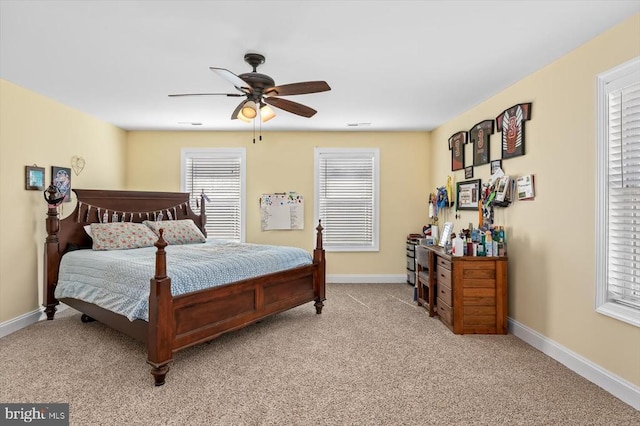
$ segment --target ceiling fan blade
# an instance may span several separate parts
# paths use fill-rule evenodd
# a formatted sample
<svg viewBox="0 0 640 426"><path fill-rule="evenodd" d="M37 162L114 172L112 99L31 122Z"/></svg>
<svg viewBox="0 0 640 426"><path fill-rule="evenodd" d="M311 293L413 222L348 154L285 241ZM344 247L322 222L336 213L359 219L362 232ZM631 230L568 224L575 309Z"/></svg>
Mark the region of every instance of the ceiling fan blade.
<svg viewBox="0 0 640 426"><path fill-rule="evenodd" d="M265 95L284 96L315 93L322 92L331 90L330 86L324 81L311 81L307 82L303 82L281 85L272 87L265 90Z"/></svg>
<svg viewBox="0 0 640 426"><path fill-rule="evenodd" d="M266 103L291 113L309 118L316 114L317 111L311 108L301 104L284 99L275 97L267 97L263 99Z"/></svg>
<svg viewBox="0 0 640 426"><path fill-rule="evenodd" d="M171 94L167 96L172 97L176 97L197 96L215 96L217 95L231 97L241 97L246 95L241 94L237 94L217 93L187 93L185 94Z"/></svg>
<svg viewBox="0 0 640 426"><path fill-rule="evenodd" d="M249 83L248 83L235 74L228 70L223 68L210 67L210 71L211 70L223 78L231 83L238 90L244 93L252 93L253 90Z"/></svg>

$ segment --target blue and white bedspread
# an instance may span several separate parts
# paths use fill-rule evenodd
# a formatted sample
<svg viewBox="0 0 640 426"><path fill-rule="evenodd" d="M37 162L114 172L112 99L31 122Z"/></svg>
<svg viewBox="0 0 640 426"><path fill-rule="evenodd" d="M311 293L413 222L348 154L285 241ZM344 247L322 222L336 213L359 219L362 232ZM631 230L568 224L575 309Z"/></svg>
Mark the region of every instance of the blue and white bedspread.
<svg viewBox="0 0 640 426"><path fill-rule="evenodd" d="M98 305L106 309L125 316L132 321L136 319L148 320L148 301L151 279L155 274L155 246L137 249L105 251L83 250L69 252L62 257L55 294L56 298L74 298ZM292 247L236 243L222 240L209 239L204 244L170 245L166 247L167 274L171 279L172 294L175 296L203 289L313 263L311 255L303 249Z"/></svg>

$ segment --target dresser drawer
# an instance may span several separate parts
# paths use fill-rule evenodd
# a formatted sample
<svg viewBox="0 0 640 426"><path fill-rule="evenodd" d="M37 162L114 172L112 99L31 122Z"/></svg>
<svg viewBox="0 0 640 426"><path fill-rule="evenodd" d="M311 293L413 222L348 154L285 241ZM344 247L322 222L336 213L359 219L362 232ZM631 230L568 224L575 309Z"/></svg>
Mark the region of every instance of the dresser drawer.
<svg viewBox="0 0 640 426"><path fill-rule="evenodd" d="M437 283L440 284L446 285L447 287L451 288L451 271L442 267L438 266L436 270L436 275Z"/></svg>
<svg viewBox="0 0 640 426"><path fill-rule="evenodd" d="M449 270L451 270L451 261L448 260L439 256L438 256L436 261L439 268L445 268Z"/></svg>
<svg viewBox="0 0 640 426"><path fill-rule="evenodd" d="M437 310L438 314L442 321L449 325L453 325L452 322L453 315L452 314L452 308L442 299L439 296L437 299Z"/></svg>
<svg viewBox="0 0 640 426"><path fill-rule="evenodd" d="M437 288L437 298L445 302L448 306L452 306L452 291L450 287L439 282Z"/></svg>

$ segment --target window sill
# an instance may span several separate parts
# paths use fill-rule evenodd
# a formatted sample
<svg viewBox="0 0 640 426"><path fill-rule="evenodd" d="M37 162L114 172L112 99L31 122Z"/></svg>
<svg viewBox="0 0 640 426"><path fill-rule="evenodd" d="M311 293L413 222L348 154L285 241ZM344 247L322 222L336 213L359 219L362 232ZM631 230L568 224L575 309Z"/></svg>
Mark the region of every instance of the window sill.
<svg viewBox="0 0 640 426"><path fill-rule="evenodd" d="M326 245L323 247L326 252L379 252L379 248L377 247L336 247L326 246Z"/></svg>
<svg viewBox="0 0 640 426"><path fill-rule="evenodd" d="M608 302L603 304L596 308L596 312L600 313L635 326L640 328L640 311L632 308L615 303Z"/></svg>

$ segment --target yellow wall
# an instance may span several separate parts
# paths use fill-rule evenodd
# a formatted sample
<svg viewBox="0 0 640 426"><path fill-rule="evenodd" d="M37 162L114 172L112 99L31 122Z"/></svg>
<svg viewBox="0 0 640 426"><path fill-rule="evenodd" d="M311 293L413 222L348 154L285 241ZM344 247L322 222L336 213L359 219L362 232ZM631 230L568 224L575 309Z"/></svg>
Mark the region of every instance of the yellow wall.
<svg viewBox="0 0 640 426"><path fill-rule="evenodd" d="M426 190L429 137L427 133L319 132L283 132L263 134L263 140L252 144L253 134L245 132L130 132L127 145L127 189L180 191L180 148L221 147L245 147L247 158L247 213L246 242L293 245L311 250L315 244L313 219L314 147L380 147L381 177L380 192L381 204L380 253L327 253L327 274L376 274L405 275L406 260L405 239L408 233L419 232L427 221ZM296 191L305 197L305 229L301 231L260 231L259 198L262 193Z"/></svg>
<svg viewBox="0 0 640 426"><path fill-rule="evenodd" d="M526 122L526 155L503 161L503 169L508 175L536 174L536 197L534 201L520 201L505 209L496 209L496 223L506 225L508 230L509 280L509 317L553 340L595 363L635 384L640 386L640 332L638 328L595 312L595 211L596 75L640 54L640 14L630 19L435 130L432 136L430 180L440 182L450 173L447 139L458 130L465 130L484 119L493 119L507 108L519 103L532 102L532 119ZM457 230L471 222L477 223L477 213L464 211L460 220L450 217ZM500 159L500 132L491 137L491 159ZM489 178L489 164L474 168L475 177ZM456 181L464 180L463 172L455 172ZM466 153L470 159L471 152L469 145Z"/></svg>
<svg viewBox="0 0 640 426"><path fill-rule="evenodd" d="M42 262L44 241L46 236L44 221L46 209L42 191L25 191L25 166L35 164L45 168L46 182L51 182L51 166L70 167L72 155L81 156L86 160L86 167L77 177L72 171L72 187L121 189L124 183L124 146L126 133L120 129L0 79L0 181L2 185L0 192L0 323L37 309L41 302ZM74 206L73 202L62 205L63 215L69 214Z"/></svg>

